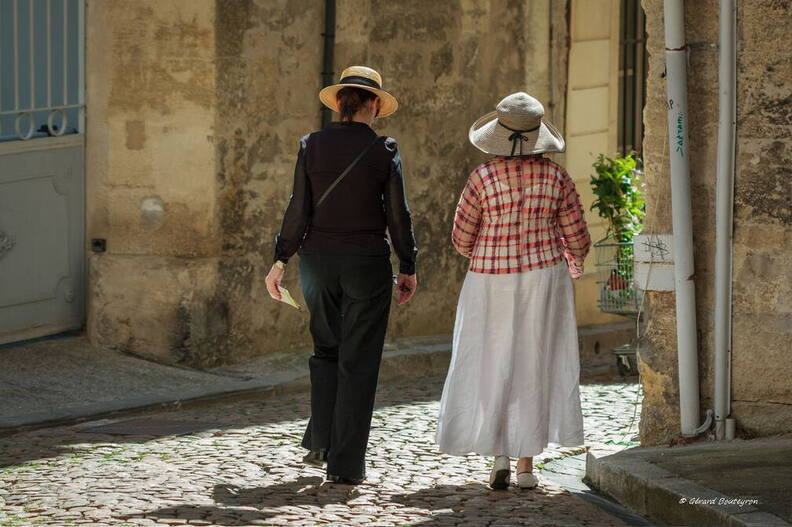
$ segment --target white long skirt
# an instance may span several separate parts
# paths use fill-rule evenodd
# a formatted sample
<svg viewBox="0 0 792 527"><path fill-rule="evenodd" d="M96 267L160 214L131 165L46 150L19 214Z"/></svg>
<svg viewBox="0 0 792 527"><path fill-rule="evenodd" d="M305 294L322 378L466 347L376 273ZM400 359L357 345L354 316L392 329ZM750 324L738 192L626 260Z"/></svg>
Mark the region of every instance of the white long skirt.
<svg viewBox="0 0 792 527"><path fill-rule="evenodd" d="M530 457L540 454L549 443L565 446L583 445L583 423L579 391L579 352L572 283L565 262L551 267L519 273L498 275L468 272L460 294L454 331L452 357L441 400L436 438L440 451L452 455L478 454L488 456Z"/></svg>

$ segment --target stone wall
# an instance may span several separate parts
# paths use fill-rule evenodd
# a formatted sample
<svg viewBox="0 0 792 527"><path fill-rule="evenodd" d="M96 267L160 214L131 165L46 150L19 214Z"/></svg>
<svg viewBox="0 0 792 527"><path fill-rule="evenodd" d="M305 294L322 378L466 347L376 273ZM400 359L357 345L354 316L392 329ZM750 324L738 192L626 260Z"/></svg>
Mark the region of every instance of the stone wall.
<svg viewBox="0 0 792 527"><path fill-rule="evenodd" d="M212 295L216 279L221 242L216 224L218 192L213 125L217 109L216 88L214 9L205 2L143 0L134 2L88 0L86 9L87 121L86 174L87 237L107 239L107 252L89 255L88 330L93 342L172 362L187 359L193 341L183 328L189 321L186 305Z"/></svg>
<svg viewBox="0 0 792 527"><path fill-rule="evenodd" d="M551 1L457 0L433 3L431 10L423 0L393 2L382 0L363 3L345 0L339 2L336 48L336 72L351 64L368 64L383 73L385 85L400 99L401 107L396 114L375 123L375 130L398 139L406 172L406 184L420 251L418 264L419 292L409 306L397 306L391 311L390 336L451 333L458 294L468 262L456 253L450 243L450 232L456 203L470 171L487 157L469 143L467 133L472 122L495 106L504 95L519 90L527 91L548 103L548 111L560 117L563 97L553 93L549 72L551 40L549 22L551 16L563 16L563 9L551 11Z"/></svg>
<svg viewBox="0 0 792 527"><path fill-rule="evenodd" d="M571 0L569 6L569 71L567 87L568 101L565 131L566 144L565 167L575 183L580 196L591 237L594 243L606 238L607 222L591 207L596 198L589 180L595 172L592 166L598 154L613 156L618 149L617 145L619 81L619 42L621 26L618 0ZM598 249L593 247L585 263L583 276L575 282L577 320L583 331L599 332L603 325L624 322L623 317L600 312L598 301L602 269L597 267ZM613 359L611 348L606 348L603 354ZM592 349L580 349L583 354L590 354Z"/></svg>
<svg viewBox="0 0 792 527"><path fill-rule="evenodd" d="M87 20L88 122L87 142L88 238L107 238L108 252L90 256L89 333L94 342L167 362L207 366L307 344L307 315L269 300L263 281L271 263L273 240L289 197L298 138L319 127L323 2L312 0L143 0L88 0ZM406 183L419 246L419 292L411 304L393 309L389 337L450 333L466 261L450 247L450 230L455 203L471 169L486 158L466 141L469 125L507 93L523 89L546 101L549 117L563 127L566 66L566 7L550 0L455 0L428 5L421 0L399 2L338 0L335 76L347 65L364 64L378 69L402 105L398 113L375 124L377 131L398 138L406 169ZM285 286L299 294L295 260L288 270Z"/></svg>
<svg viewBox="0 0 792 527"><path fill-rule="evenodd" d="M792 124L789 88L792 70L788 46L788 31L792 21L792 4L786 0L759 2L738 0L737 137L734 225L732 392L732 417L737 419L738 434L746 437L792 431L792 392L789 388L792 364L788 359L792 337L792 212L792 172L790 168ZM686 2L686 36L690 51L688 72L690 155L694 234L701 405L702 413L713 406L714 225L715 176L718 116L718 2ZM642 444L660 444L679 434L679 413L674 294L650 293L647 298L647 320L641 350L641 372L645 395L640 427ZM649 38L648 94L644 117L646 132L644 145L648 198L646 232L668 233L672 231L665 101L663 13L662 0L644 0Z"/></svg>

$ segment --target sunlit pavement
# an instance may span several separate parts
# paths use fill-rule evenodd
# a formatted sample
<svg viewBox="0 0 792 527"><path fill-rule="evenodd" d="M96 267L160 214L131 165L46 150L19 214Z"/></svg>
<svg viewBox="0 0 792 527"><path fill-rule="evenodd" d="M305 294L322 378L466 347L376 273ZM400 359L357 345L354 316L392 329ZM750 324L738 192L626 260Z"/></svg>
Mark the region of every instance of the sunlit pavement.
<svg viewBox="0 0 792 527"><path fill-rule="evenodd" d="M231 526L254 525L478 526L547 525L624 525L623 522L543 477L535 490L490 491L486 486L490 460L476 456L452 457L439 454L433 441L442 379L424 379L381 386L369 446L367 483L357 487L323 483L323 470L301 466L303 451L298 444L308 416L308 394L295 394L267 400L217 403L199 408L145 415L153 418L198 423L199 431L183 436L126 436L86 433L85 429L109 422L105 421L24 433L0 439L0 526L54 525L210 525ZM587 447L617 450L631 445L637 432L640 394L638 384L583 384L581 388ZM548 449L534 461L539 470L546 461L581 452L582 449Z"/></svg>

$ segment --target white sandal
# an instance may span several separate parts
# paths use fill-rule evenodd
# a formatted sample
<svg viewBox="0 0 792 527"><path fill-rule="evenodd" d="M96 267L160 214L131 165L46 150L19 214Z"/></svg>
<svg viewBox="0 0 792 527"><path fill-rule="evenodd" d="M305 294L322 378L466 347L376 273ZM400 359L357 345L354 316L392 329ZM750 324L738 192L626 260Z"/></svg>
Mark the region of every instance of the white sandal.
<svg viewBox="0 0 792 527"><path fill-rule="evenodd" d="M494 465L491 471L489 485L492 489L503 490L508 488L510 480L510 459L506 456L496 456L495 458Z"/></svg>
<svg viewBox="0 0 792 527"><path fill-rule="evenodd" d="M535 488L538 484L538 478L531 472L522 472L517 474L517 483L520 488L527 489Z"/></svg>

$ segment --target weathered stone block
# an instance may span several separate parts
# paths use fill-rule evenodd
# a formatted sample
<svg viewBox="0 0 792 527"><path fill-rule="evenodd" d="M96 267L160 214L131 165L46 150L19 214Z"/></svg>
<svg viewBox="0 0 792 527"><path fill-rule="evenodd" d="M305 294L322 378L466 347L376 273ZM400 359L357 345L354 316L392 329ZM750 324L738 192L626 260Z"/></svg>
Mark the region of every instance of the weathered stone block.
<svg viewBox="0 0 792 527"><path fill-rule="evenodd" d="M745 434L766 435L789 430L789 368L788 354L792 328L789 299L792 292L790 207L789 140L792 130L786 85L792 70L781 35L787 33L791 14L789 2L738 2L737 111L737 146L734 211L732 371L732 414ZM712 406L714 370L714 211L718 108L718 5L714 2L687 2L686 7L686 37L691 52L688 73L690 140L689 155L693 210L701 404L702 412ZM641 425L641 438L643 443L658 444L675 436L678 423L676 352L673 294L666 299L651 294L647 319L648 330L641 351L645 397ZM647 21L649 60L644 148L646 181L649 188L647 203L647 231L670 232L671 220L665 92L663 38L663 8L661 0L643 0Z"/></svg>

